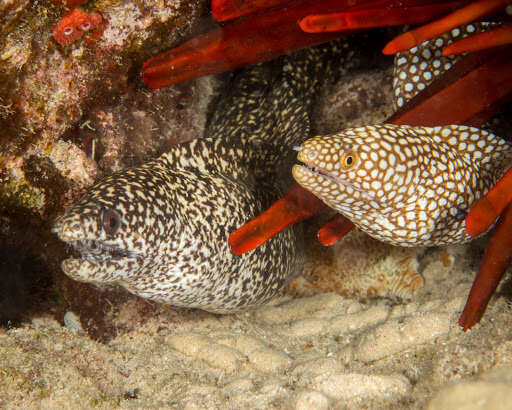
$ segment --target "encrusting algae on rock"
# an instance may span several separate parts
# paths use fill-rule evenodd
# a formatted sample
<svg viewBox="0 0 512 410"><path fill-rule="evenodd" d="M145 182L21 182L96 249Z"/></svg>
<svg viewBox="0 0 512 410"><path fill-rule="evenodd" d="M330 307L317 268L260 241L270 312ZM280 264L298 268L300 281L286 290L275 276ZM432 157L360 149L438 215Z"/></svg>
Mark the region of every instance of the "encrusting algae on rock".
<svg viewBox="0 0 512 410"><path fill-rule="evenodd" d="M310 245L308 251L310 257L303 275L290 284L287 292L302 295L323 292L335 292L339 294L365 300L377 297L384 297L398 301L411 300L424 285L424 280L419 271L419 259L425 251L421 249L403 248L391 246L378 241L359 231L354 231L331 247Z"/></svg>
<svg viewBox="0 0 512 410"><path fill-rule="evenodd" d="M86 131L83 127L91 118L91 104L99 111L137 98L129 72L137 63L135 56L142 50L149 49L155 40L161 45L163 40L152 37L155 31L166 30L168 45L178 40L190 27L200 13L204 4L200 2L168 2L164 10L157 4L138 5L131 3L124 6L117 2L94 2L94 6L110 19L109 30L93 43L77 42L65 47L58 45L52 36L52 27L70 2L35 2L16 0L2 3L0 7L0 125L2 129L0 149L0 189L10 201L39 214L43 214L50 196L43 194L54 188L52 183L41 180L41 187L25 177L24 170L34 158L42 162L49 160L65 180L58 204L59 208L92 184L98 173L108 170L108 164L97 165L88 155ZM102 129L96 132L97 151L102 151ZM176 110L170 106L167 111L171 120ZM187 9L188 19L181 19L183 9ZM139 27L143 21L145 30L134 30L135 25ZM48 214L42 217L52 219L56 215ZM176 132L176 139L181 138L180 132ZM180 115L186 117L187 108ZM130 31L130 36L120 36Z"/></svg>

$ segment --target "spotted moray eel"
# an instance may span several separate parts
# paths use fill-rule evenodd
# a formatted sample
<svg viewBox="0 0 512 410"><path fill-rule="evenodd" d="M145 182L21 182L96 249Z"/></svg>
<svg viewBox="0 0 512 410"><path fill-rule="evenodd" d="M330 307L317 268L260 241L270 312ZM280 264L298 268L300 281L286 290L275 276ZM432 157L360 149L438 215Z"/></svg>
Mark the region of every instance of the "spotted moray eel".
<svg viewBox="0 0 512 410"><path fill-rule="evenodd" d="M332 208L341 213L374 238L396 245L405 246L427 246L460 243L473 239L466 233L464 220L470 206L485 194L496 182L512 161L512 145L495 135L480 129L455 125L440 127L416 127L401 125L384 124L350 129L334 135L313 137L302 145L297 159L305 165L295 165L292 172L296 181Z"/></svg>
<svg viewBox="0 0 512 410"><path fill-rule="evenodd" d="M472 239L465 231L464 219L470 207L491 188L512 163L512 145L499 137L481 129L454 125L439 127L414 127L403 125L382 124L345 130L335 135L313 137L302 145L297 159L306 165L294 165L292 172L295 180L329 206L342 214L371 236L382 241L401 246L429 246L467 242ZM489 23L474 23L457 28L431 41L423 43L407 52L399 53L395 59L394 102L398 108L430 84L434 78L450 68L460 56L441 57L441 50L451 42L489 28Z"/></svg>
<svg viewBox="0 0 512 410"><path fill-rule="evenodd" d="M309 113L319 80L323 75L329 53L316 48L245 70L231 86L231 93L217 110L205 138L178 145L157 159L138 167L128 169L108 177L90 189L82 199L57 220L54 229L60 239L73 246L82 255L62 261L63 272L75 280L99 284L117 283L136 295L177 306L196 308L223 313L264 303L274 296L292 279L302 273L303 255L295 230L286 231L253 252L239 256L230 251L227 239L231 232L264 210L279 197L284 171L278 172L282 159L292 152L292 147L310 136Z"/></svg>

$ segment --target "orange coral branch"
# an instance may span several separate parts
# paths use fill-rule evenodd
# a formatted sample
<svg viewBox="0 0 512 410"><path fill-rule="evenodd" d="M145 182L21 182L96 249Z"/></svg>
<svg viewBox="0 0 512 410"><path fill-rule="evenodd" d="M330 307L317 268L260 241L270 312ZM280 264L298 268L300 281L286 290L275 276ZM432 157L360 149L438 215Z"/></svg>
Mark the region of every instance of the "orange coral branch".
<svg viewBox="0 0 512 410"><path fill-rule="evenodd" d="M505 26L497 29L486 32L475 34L469 37L450 44L443 50L442 54L445 56L477 51L512 43L512 26Z"/></svg>
<svg viewBox="0 0 512 410"><path fill-rule="evenodd" d="M347 218L341 214L339 214L334 217L321 228L317 231L317 237L320 243L325 246L332 246L354 228L355 225Z"/></svg>
<svg viewBox="0 0 512 410"><path fill-rule="evenodd" d="M407 50L427 40L429 40L463 24L471 22L478 18L494 11L508 3L508 0L478 0L469 5L458 10L436 21L405 33L397 37L387 44L383 50L383 54L393 54Z"/></svg>
<svg viewBox="0 0 512 410"><path fill-rule="evenodd" d="M218 29L197 37L176 48L163 53L147 61L142 67L143 79L151 88L158 88L205 75L218 73L250 64L266 61L283 54L349 34L350 31L316 34L304 33L296 22L308 15L370 8L380 11L380 7L403 7L421 4L421 0L359 0L354 7L354 0L324 0L320 2L313 0L297 0L280 8L276 8L235 20ZM422 0L429 4L444 3L440 0Z"/></svg>
<svg viewBox="0 0 512 410"><path fill-rule="evenodd" d="M512 168L507 171L492 189L471 208L465 220L466 232L470 235L475 237L487 231L509 203L512 203Z"/></svg>
<svg viewBox="0 0 512 410"><path fill-rule="evenodd" d="M262 214L247 223L232 233L229 237L228 242L234 254L242 254L258 247L269 239L289 226L304 219L308 218L326 206L318 199L318 198L295 183L285 195Z"/></svg>
<svg viewBox="0 0 512 410"><path fill-rule="evenodd" d="M213 16L217 21L221 22L245 16L263 11L272 8L284 6L288 9L300 8L304 1L298 0L212 0L211 7ZM413 6L423 2L419 0L353 0L349 2L339 1L337 5L332 2L332 5L338 8L331 11L341 11L349 7L353 9L367 8L369 3L371 8L381 7L377 11L378 14L388 8L393 8ZM314 13L322 13L325 8L325 1L321 2L316 1L317 11ZM429 5L436 3L442 3L442 0L422 1Z"/></svg>
<svg viewBox="0 0 512 410"><path fill-rule="evenodd" d="M512 206L509 205L499 220L487 247L478 272L473 284L467 301L459 321L460 326L465 330L469 329L479 322L483 315L490 299L501 279L505 270L512 258L512 236L510 232L512 225Z"/></svg>
<svg viewBox="0 0 512 410"><path fill-rule="evenodd" d="M305 17L299 21L299 25L304 32L311 33L333 32L343 30L382 27L405 24L418 24L430 20L456 8L464 3L459 1L457 2L449 2L436 5L431 5L411 7L393 7L377 9L368 9L335 13L310 15Z"/></svg>
<svg viewBox="0 0 512 410"><path fill-rule="evenodd" d="M260 11L293 2L291 0L212 0L211 4L212 14L215 20L221 22L252 14Z"/></svg>
<svg viewBox="0 0 512 410"><path fill-rule="evenodd" d="M223 27L197 37L176 48L163 53L145 62L142 69L143 79L151 88L158 88L182 81L188 80L205 75L218 73L246 65L269 60L283 54L312 45L321 43L341 36L340 33L328 33L317 35L304 33L297 24L297 20L321 7L327 12L334 5L348 7L349 0L338 1L332 0L326 0L320 3L311 0L299 2L296 8L274 9L264 13L239 19L229 23Z"/></svg>

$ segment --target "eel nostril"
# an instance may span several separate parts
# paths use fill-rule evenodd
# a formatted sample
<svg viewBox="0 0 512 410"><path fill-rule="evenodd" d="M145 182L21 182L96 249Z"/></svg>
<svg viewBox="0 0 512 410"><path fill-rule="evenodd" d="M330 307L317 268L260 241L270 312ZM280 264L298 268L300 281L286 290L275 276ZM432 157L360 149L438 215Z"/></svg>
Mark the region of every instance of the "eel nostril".
<svg viewBox="0 0 512 410"><path fill-rule="evenodd" d="M309 159L312 160L316 159L318 156L318 151L314 150L310 151L309 150L308 155L307 153Z"/></svg>

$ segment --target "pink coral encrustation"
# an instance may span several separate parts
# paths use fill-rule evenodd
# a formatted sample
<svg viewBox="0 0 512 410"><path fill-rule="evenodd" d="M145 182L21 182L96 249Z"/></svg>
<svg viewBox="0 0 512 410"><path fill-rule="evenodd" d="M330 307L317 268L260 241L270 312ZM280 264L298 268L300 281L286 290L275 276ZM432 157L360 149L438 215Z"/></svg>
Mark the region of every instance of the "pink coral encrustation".
<svg viewBox="0 0 512 410"><path fill-rule="evenodd" d="M75 9L65 14L64 15L54 29L53 34L54 39L62 46L67 46L79 39L87 32L97 29L102 24L102 15L98 12L94 12L90 14L80 8L75 8Z"/></svg>

